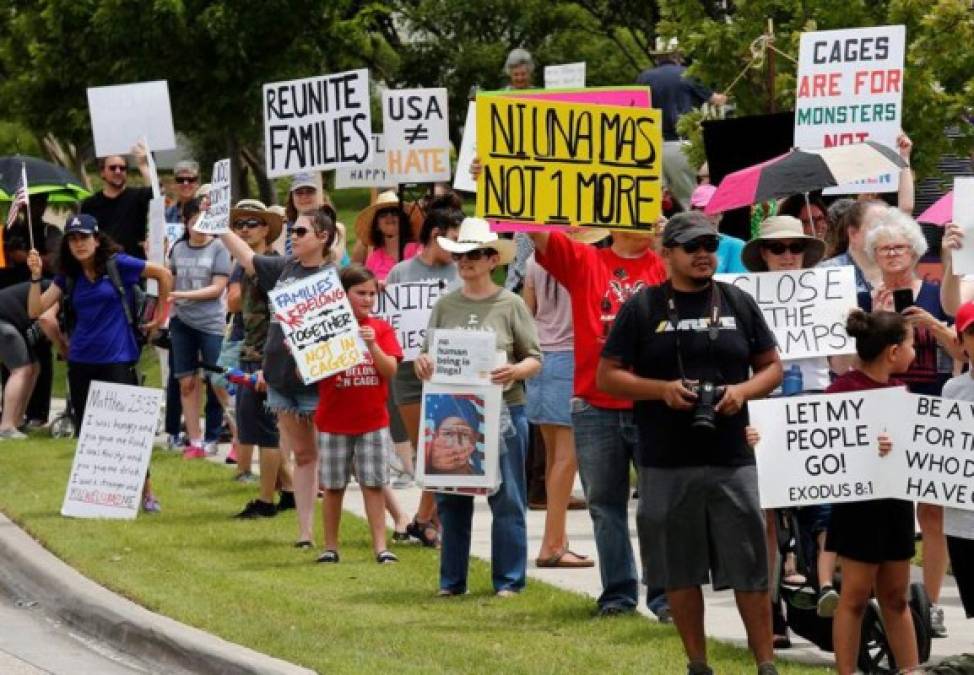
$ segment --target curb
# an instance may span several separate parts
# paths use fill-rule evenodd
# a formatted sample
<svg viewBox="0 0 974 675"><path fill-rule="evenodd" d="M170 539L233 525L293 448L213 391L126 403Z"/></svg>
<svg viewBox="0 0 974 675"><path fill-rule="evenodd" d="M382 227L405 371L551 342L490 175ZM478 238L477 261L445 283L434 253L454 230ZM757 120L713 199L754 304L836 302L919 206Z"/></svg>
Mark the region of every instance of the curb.
<svg viewBox="0 0 974 675"><path fill-rule="evenodd" d="M0 587L19 597L36 601L40 609L54 615L75 629L118 650L156 667L164 666L169 673L216 673L256 675L312 675L313 671L230 642L148 610L93 582L53 555L6 517L0 513Z"/></svg>

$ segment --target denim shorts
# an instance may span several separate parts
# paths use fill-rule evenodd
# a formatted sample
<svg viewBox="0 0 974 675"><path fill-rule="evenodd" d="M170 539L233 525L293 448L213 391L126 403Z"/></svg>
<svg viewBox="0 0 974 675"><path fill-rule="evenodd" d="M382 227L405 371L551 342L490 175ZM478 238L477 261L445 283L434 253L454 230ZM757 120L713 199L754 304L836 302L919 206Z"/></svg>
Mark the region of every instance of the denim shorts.
<svg viewBox="0 0 974 675"><path fill-rule="evenodd" d="M198 369L198 363L216 364L219 358L223 339L221 334L211 334L200 331L184 323L177 317L172 317L169 326L173 359L173 376L177 379L195 374Z"/></svg>
<svg viewBox="0 0 974 675"><path fill-rule="evenodd" d="M546 352L543 355L541 372L533 378L526 380L526 412L528 420L533 424L544 424L562 426L571 426L571 400L573 389L574 353L570 351Z"/></svg>
<svg viewBox="0 0 974 675"><path fill-rule="evenodd" d="M313 416L317 408L319 398L317 384L283 391L267 386L267 408L276 414L281 413L291 413L306 417Z"/></svg>

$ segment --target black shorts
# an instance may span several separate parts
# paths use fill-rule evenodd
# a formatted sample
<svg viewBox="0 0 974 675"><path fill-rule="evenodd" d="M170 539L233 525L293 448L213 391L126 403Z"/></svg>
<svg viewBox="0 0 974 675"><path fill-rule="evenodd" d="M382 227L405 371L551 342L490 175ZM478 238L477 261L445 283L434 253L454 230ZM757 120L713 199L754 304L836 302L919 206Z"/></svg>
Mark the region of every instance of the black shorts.
<svg viewBox="0 0 974 675"><path fill-rule="evenodd" d="M280 443L276 417L266 407L266 393L260 392L243 385L238 385L237 389L235 410L239 442L248 445L256 445L262 448L280 448ZM261 363L240 362L240 369L248 373L253 373L261 370Z"/></svg>
<svg viewBox="0 0 974 675"><path fill-rule="evenodd" d="M826 549L851 560L872 564L912 559L915 552L915 524L913 503L895 499L879 499L860 502L837 503L832 505L832 513L826 540Z"/></svg>

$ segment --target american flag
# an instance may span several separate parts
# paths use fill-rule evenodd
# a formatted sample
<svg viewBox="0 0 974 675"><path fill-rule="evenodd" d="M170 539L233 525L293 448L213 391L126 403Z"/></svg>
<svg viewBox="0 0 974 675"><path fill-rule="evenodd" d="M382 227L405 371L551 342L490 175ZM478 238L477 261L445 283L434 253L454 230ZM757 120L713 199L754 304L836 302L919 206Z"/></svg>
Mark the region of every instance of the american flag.
<svg viewBox="0 0 974 675"><path fill-rule="evenodd" d="M6 223L7 228L11 227L14 223L21 207L29 209L28 186L26 176L26 169L24 163L22 166L21 179L8 212Z"/></svg>

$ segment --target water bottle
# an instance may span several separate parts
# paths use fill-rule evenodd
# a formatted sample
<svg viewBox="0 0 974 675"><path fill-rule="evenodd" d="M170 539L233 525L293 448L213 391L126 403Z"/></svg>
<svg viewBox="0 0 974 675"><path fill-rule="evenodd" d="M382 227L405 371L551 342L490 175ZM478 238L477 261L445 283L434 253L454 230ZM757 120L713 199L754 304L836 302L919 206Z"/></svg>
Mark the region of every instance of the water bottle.
<svg viewBox="0 0 974 675"><path fill-rule="evenodd" d="M798 364L793 364L785 371L781 387L782 396L793 396L799 394L803 391L803 377L802 372Z"/></svg>

